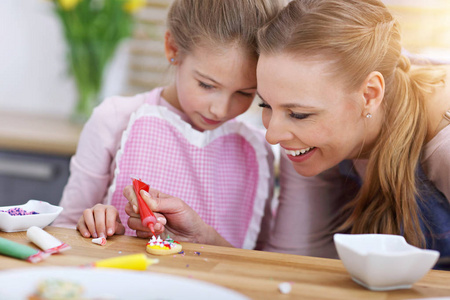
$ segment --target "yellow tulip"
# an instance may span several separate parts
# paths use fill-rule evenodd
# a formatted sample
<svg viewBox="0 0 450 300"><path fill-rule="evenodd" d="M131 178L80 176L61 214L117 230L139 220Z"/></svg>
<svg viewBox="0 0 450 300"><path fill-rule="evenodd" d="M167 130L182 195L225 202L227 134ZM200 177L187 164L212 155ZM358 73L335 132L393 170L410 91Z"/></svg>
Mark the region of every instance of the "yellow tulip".
<svg viewBox="0 0 450 300"><path fill-rule="evenodd" d="M145 6L146 2L146 0L128 0L124 5L124 10L128 12L132 13L144 6Z"/></svg>
<svg viewBox="0 0 450 300"><path fill-rule="evenodd" d="M58 0L59 3L63 9L67 11L70 10L74 9L81 0Z"/></svg>

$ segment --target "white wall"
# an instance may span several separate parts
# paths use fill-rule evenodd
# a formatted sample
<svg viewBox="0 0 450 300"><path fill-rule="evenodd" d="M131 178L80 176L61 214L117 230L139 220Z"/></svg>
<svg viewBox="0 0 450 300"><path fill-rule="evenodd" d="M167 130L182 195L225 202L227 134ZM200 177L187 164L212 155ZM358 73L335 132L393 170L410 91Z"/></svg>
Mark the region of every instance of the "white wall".
<svg viewBox="0 0 450 300"><path fill-rule="evenodd" d="M75 104L76 92L73 81L68 75L65 58L65 52L66 48L58 18L54 12L51 1L43 0L0 0L0 110L17 111L31 113L60 115L69 117ZM102 96L121 93L124 88L125 75L127 60L126 43L119 50L117 55L110 67L106 80Z"/></svg>

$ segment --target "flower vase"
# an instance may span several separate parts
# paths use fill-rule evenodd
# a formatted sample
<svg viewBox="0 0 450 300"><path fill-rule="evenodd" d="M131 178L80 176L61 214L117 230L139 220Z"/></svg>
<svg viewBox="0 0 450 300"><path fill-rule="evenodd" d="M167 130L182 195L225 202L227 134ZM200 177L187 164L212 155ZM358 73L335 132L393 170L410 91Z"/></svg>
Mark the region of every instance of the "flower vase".
<svg viewBox="0 0 450 300"><path fill-rule="evenodd" d="M89 91L78 90L78 97L71 117L73 122L83 124L88 120L91 115L93 110L99 103L99 91L95 91L87 92Z"/></svg>
<svg viewBox="0 0 450 300"><path fill-rule="evenodd" d="M75 105L72 118L75 122L84 123L88 120L93 110L100 102L99 98L102 87L104 71L106 63L98 63L101 61L100 52L103 46L102 42L83 39L73 39L71 43L69 54L70 72L75 83L78 95L77 101Z"/></svg>

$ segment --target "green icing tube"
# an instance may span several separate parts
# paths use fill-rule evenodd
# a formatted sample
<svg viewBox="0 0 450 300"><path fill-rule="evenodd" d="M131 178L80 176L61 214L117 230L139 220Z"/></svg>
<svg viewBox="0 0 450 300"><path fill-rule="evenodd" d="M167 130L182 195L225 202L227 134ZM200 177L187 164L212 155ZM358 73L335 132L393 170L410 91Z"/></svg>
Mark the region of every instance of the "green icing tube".
<svg viewBox="0 0 450 300"><path fill-rule="evenodd" d="M16 258L29 261L34 263L40 261L50 255L43 252L25 245L11 241L7 239L0 237L0 254L1 254Z"/></svg>

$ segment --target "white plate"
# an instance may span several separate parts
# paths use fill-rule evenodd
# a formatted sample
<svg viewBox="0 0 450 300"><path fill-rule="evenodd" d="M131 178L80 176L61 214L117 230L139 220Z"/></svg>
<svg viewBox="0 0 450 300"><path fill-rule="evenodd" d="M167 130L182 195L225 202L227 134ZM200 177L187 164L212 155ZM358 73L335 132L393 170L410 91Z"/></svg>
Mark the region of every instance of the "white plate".
<svg viewBox="0 0 450 300"><path fill-rule="evenodd" d="M84 287L84 298L91 299L104 297L101 299L116 300L123 299L144 300L157 299L161 300L180 299L193 299L197 300L206 299L241 300L248 300L248 298L232 290L209 283L187 278L157 273L111 269L86 269L71 267L38 267L34 268L20 269L0 271L0 282L2 287L0 291L0 299L25 299L35 291L38 283L45 279L60 279L78 283Z"/></svg>
<svg viewBox="0 0 450 300"><path fill-rule="evenodd" d="M35 211L39 213L32 215L16 216L12 216L6 212L0 212L0 231L10 232L25 231L30 227L35 226L42 228L48 225L55 220L58 215L62 212L63 208L59 206L52 205L47 202L43 201L33 200L29 200L26 204L20 205L6 206L0 207L0 210L6 211L12 208L20 208L28 212Z"/></svg>

